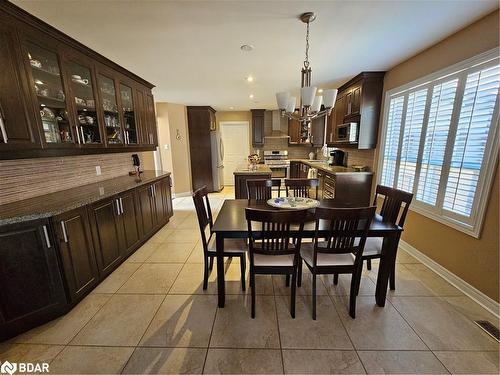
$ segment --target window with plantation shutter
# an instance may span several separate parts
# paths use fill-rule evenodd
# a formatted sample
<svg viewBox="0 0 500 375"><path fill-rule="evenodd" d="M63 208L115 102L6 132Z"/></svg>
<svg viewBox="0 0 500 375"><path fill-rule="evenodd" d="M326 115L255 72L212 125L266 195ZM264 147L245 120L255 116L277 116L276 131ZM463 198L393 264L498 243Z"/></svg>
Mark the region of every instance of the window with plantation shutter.
<svg viewBox="0 0 500 375"><path fill-rule="evenodd" d="M499 48L475 57L386 93L385 108L379 166L379 183L413 193L414 199L411 209L474 236L479 236L490 187L498 154L498 140L500 69Z"/></svg>

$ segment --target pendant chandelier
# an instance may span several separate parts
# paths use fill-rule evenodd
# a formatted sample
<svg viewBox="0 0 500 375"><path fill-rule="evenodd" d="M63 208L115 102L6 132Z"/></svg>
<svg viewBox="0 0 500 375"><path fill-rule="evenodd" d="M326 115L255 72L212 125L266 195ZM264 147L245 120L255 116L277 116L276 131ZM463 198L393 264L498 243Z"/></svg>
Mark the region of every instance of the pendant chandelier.
<svg viewBox="0 0 500 375"><path fill-rule="evenodd" d="M305 58L301 72L301 76L300 105L297 113L296 108L296 97L292 96L287 92L280 92L276 94L277 102L281 115L300 122L303 125L309 124L311 120L318 117L331 115L332 109L336 99L337 93L337 89L324 90L322 95L316 95L317 91L317 87L311 86L311 68L309 60L309 29L310 23L316 19L316 15L312 12L308 12L300 15L299 19L307 25L306 38Z"/></svg>

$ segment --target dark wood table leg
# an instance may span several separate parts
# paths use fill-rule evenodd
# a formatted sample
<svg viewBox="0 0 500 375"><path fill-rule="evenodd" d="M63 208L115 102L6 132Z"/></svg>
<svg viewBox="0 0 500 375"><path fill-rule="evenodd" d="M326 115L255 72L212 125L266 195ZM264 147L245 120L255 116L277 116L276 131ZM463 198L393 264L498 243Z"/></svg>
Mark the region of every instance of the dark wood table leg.
<svg viewBox="0 0 500 375"><path fill-rule="evenodd" d="M218 297L218 307L222 309L225 305L225 284L224 261L223 253L224 249L224 238L221 233L216 233L216 241L217 263L217 275Z"/></svg>
<svg viewBox="0 0 500 375"><path fill-rule="evenodd" d="M375 294L376 300L377 305L383 307L385 306L387 291L388 284L390 275L394 266L396 259L397 247L399 243L400 232L398 232L386 237L383 242L382 256L380 260Z"/></svg>

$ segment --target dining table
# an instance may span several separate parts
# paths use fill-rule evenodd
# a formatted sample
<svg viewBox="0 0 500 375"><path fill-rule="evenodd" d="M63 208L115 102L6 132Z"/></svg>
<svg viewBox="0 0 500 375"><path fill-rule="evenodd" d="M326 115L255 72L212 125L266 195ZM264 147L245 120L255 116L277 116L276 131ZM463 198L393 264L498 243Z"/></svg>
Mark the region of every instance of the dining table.
<svg viewBox="0 0 500 375"><path fill-rule="evenodd" d="M216 237L218 305L222 309L225 304L225 275L223 251L224 251L224 238L233 238L248 239L248 225L245 212L246 207L268 210L278 210L283 209L270 206L266 201L243 199L227 199L223 202L212 228L212 232ZM382 249L377 278L375 296L376 303L381 307L385 306L389 278L394 269L399 241L403 229L396 224L384 221L380 214L375 214L368 232L368 237L383 237ZM299 235L303 238L314 238L316 234L314 208L308 210L306 223L300 234L298 226L290 225L290 235L294 237ZM321 199L318 207L337 208L353 208L355 205L334 199ZM328 235L326 222L322 228L321 222L317 233L319 237ZM253 230L258 236L258 230Z"/></svg>

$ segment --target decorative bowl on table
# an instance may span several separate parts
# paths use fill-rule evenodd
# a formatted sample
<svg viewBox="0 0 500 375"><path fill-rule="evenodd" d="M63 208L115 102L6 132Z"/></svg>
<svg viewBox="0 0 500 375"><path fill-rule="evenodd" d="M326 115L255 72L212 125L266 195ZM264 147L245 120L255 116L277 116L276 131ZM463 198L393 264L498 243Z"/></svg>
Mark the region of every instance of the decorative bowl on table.
<svg viewBox="0 0 500 375"><path fill-rule="evenodd" d="M273 207L287 209L292 209L297 210L314 208L320 205L320 202L317 200L309 198L297 197L277 197L279 198L274 198L267 200L267 204Z"/></svg>

